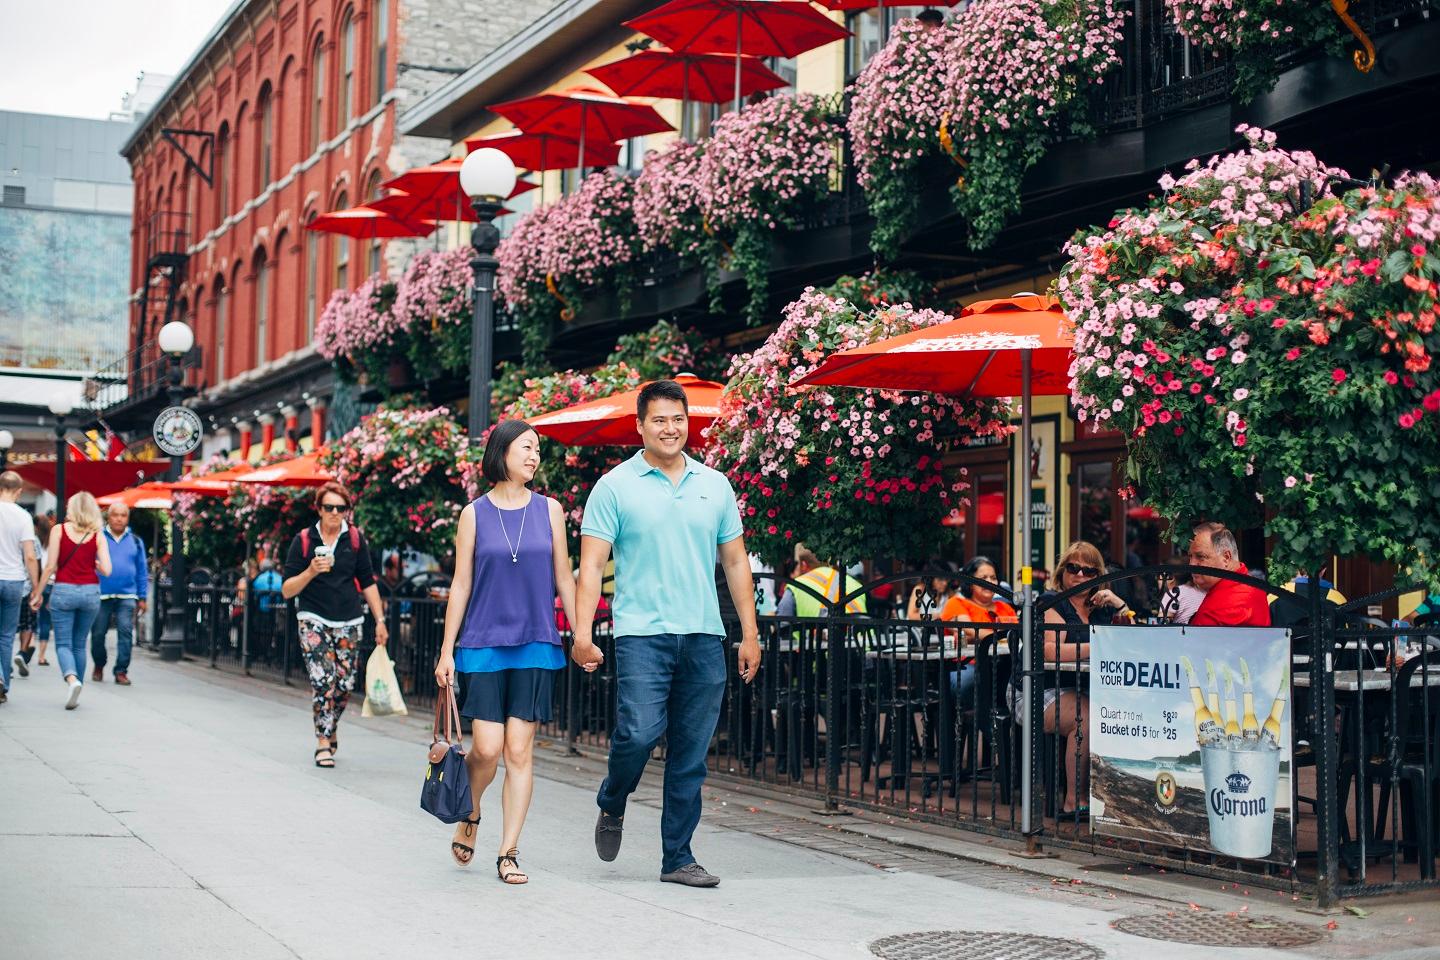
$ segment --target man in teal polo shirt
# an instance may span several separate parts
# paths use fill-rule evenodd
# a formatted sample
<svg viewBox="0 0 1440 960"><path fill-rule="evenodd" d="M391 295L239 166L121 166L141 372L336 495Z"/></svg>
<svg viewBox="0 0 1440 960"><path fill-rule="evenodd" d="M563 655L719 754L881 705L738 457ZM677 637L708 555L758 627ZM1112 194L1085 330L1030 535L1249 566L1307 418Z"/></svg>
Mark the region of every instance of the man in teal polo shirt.
<svg viewBox="0 0 1440 960"><path fill-rule="evenodd" d="M688 404L682 387L669 380L647 384L637 398L637 426L645 448L603 476L589 495L584 514L572 657L582 666L602 660L591 633L606 563L613 548L616 557L613 611L618 688L617 721L611 740L608 774L597 795L596 849L602 860L613 861L619 853L626 802L641 778L651 752L663 735L667 744L662 817L662 881L700 887L715 887L720 881L696 863L689 844L701 816L701 794L709 745L717 724L726 680L725 638L713 573L717 554L742 625L738 661L740 677L749 684L761 664L753 582L735 495L725 476L687 456Z"/></svg>

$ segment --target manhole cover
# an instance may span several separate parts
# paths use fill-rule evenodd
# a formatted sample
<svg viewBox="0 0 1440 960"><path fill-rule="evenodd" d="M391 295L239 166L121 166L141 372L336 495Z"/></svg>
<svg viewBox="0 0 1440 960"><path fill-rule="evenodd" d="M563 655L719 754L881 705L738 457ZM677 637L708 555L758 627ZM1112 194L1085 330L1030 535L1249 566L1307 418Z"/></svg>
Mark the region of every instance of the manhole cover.
<svg viewBox="0 0 1440 960"><path fill-rule="evenodd" d="M1153 914L1123 917L1112 922L1112 927L1125 933L1150 939L1190 944L1241 947L1293 947L1319 941L1322 936L1318 929L1282 920L1203 911L1180 914Z"/></svg>
<svg viewBox="0 0 1440 960"><path fill-rule="evenodd" d="M885 960L1101 960L1103 953L1095 948L1078 941L1015 933L953 930L920 932L895 935L874 941L869 946L871 953Z"/></svg>

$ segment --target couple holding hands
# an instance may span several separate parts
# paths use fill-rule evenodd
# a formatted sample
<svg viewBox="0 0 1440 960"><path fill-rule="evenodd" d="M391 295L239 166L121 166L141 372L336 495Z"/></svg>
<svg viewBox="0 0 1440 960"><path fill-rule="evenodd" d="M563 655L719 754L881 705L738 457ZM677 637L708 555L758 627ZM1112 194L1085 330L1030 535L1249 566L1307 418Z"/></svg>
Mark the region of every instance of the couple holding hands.
<svg viewBox="0 0 1440 960"><path fill-rule="evenodd" d="M557 594L573 631L572 660L592 672L604 662L592 636L605 567L613 550L615 561L613 609L617 684L617 713L606 776L597 793L596 852L603 861L614 861L620 850L627 803L657 742L666 740L661 881L698 887L715 887L720 881L696 862L689 843L700 819L707 751L718 722L728 665L713 571L718 558L742 625L737 667L744 682L754 681L761 659L751 571L735 496L726 477L686 455L689 406L682 386L665 379L646 385L637 398L637 428L644 448L600 478L587 499L582 527L578 583L573 576L562 507L529 489L539 465L539 435L522 420L503 421L490 433L481 468L492 489L463 509L456 536L456 567L445 618L444 643L434 675L442 688L454 685L461 718L469 721L473 744L465 756L475 806L452 836L451 854L462 867L472 862L482 796L504 757L503 828L495 870L505 884L525 884L516 849L533 791L533 747L537 724L551 720L555 676L566 665L553 607Z"/></svg>

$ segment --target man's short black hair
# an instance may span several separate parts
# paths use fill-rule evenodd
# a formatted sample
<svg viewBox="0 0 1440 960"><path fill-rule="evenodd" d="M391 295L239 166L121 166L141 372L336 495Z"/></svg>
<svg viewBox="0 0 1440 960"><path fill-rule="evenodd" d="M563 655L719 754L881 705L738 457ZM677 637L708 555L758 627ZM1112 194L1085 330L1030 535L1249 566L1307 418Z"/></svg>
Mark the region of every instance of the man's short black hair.
<svg viewBox="0 0 1440 960"><path fill-rule="evenodd" d="M492 484L498 484L509 479L505 461L511 444L522 435L535 429L525 421L520 419L507 419L499 423L492 431L486 442L482 462L482 473L485 479Z"/></svg>
<svg viewBox="0 0 1440 960"><path fill-rule="evenodd" d="M637 400L637 416L642 422L646 417L651 403L656 400L672 400L680 403L688 415L688 400L683 388L673 380L659 380L648 384L640 390Z"/></svg>
<svg viewBox="0 0 1440 960"><path fill-rule="evenodd" d="M917 19L922 23L932 24L938 26L944 24L944 15L937 9L931 7L923 10L917 15Z"/></svg>

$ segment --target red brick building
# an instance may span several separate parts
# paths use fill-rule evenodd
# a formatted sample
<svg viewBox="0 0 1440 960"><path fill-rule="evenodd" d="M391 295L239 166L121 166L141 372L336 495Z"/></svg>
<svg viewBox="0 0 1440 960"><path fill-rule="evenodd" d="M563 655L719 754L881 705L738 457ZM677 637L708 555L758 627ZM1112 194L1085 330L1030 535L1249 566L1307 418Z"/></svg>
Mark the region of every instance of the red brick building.
<svg viewBox="0 0 1440 960"><path fill-rule="evenodd" d="M245 449L258 456L262 433L273 433L277 444L311 433L310 410L323 411L337 389L330 368L312 349L314 325L333 289L352 287L377 269L399 270L412 244L353 240L304 230L315 215L377 198L381 182L406 169L447 155L449 142L395 136L396 109L427 94L549 6L549 1L464 3L459 0L237 0L121 150L132 166L135 187L130 352L119 374L97 404L111 423L134 434L148 433L149 419L163 402L163 363L153 343L166 319L183 318L193 326L198 347L185 376L196 406L212 427L204 450Z"/></svg>

